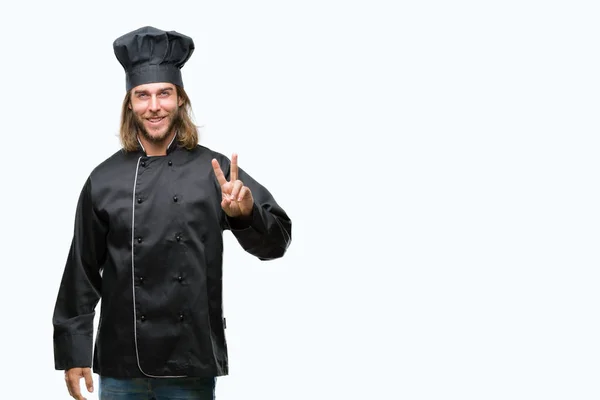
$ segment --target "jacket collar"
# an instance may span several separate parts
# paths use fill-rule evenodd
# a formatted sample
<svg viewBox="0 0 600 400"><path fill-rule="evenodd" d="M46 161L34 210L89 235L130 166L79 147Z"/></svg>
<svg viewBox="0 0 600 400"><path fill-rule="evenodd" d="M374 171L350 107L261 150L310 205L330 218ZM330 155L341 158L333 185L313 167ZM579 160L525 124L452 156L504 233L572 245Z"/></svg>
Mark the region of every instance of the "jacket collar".
<svg viewBox="0 0 600 400"><path fill-rule="evenodd" d="M166 151L167 155L169 154L177 148L178 142L177 140L176 140L178 136L178 132L176 132L168 146ZM143 155L147 157L148 156L144 147L142 143L139 138L139 135L136 137L138 141L139 146L139 150Z"/></svg>

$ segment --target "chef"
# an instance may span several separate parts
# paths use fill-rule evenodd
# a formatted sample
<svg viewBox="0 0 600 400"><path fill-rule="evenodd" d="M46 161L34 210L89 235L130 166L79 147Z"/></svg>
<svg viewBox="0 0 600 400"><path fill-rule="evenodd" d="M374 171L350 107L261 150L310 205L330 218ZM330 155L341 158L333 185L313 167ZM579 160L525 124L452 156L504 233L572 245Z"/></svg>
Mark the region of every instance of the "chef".
<svg viewBox="0 0 600 400"><path fill-rule="evenodd" d="M79 390L80 378L84 379L89 391L94 390L90 367L100 376L100 393L135 391L142 385L151 397L169 398L168 390L197 390L199 399L214 398L214 379L229 372L222 299L223 231L230 230L245 251L261 260L273 260L283 256L291 243L291 220L269 191L239 166L236 153L230 158L199 144L198 132L192 121L190 100L184 89L181 70L194 51L193 39L178 32L143 26L118 38L113 43L115 56L125 70L126 90L121 112L120 139L122 147L92 170L82 188L76 208L74 230L53 314L55 369L64 370L69 393L73 398L84 399ZM93 347L93 325L96 304L102 299L96 341ZM89 90L99 92L97 85ZM211 397L201 397L210 392Z"/></svg>

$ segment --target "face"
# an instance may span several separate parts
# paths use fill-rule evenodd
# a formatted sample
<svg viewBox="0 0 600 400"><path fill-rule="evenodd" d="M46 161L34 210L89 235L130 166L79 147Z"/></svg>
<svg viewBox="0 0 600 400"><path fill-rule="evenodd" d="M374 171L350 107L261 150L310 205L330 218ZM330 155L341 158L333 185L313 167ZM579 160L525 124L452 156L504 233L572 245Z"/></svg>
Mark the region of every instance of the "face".
<svg viewBox="0 0 600 400"><path fill-rule="evenodd" d="M183 102L177 95L176 88L173 84L167 83L151 83L138 86L132 89L130 108L135 116L135 120L140 132L146 140L156 143L164 142L172 131L173 127L177 121L179 108Z"/></svg>

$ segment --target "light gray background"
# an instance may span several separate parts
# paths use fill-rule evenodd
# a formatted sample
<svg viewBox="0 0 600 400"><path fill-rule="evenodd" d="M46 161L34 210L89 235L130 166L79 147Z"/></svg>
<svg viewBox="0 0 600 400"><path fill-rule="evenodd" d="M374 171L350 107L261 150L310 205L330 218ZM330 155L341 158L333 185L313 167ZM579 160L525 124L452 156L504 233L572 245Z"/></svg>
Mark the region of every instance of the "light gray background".
<svg viewBox="0 0 600 400"><path fill-rule="evenodd" d="M114 38L146 24L182 32L194 38L197 50L182 71L204 144L227 155L238 151L240 165L271 190L293 220L293 242L285 258L264 264L243 252L229 233L225 238L225 306L232 375L218 380L217 399L487 399L598 399L600 366L599 279L599 38L598 10L593 1L454 1L292 1L249 1L17 2L2 8L1 94L3 154L0 158L1 204L0 355L3 398L68 399L61 371L54 371L51 316L71 237L77 196L90 170L118 149L118 117L124 93L124 74L111 49Z"/></svg>

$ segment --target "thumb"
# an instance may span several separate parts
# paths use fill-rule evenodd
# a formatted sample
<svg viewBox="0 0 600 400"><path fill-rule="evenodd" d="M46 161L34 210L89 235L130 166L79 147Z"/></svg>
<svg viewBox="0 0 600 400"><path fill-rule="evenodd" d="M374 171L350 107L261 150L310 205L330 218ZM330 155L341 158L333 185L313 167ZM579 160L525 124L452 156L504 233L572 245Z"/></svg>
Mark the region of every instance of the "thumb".
<svg viewBox="0 0 600 400"><path fill-rule="evenodd" d="M94 388L93 387L93 382L91 370L90 368L86 368L83 370L83 374L88 391L88 392L92 393Z"/></svg>

